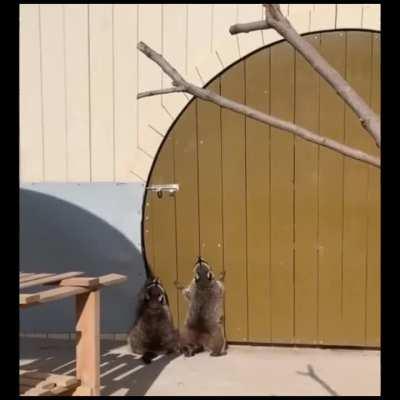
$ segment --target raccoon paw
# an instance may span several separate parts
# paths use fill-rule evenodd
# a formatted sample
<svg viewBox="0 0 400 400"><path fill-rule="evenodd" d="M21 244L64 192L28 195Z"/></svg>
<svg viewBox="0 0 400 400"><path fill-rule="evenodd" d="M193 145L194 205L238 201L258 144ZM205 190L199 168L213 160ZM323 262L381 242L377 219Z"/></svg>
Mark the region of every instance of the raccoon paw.
<svg viewBox="0 0 400 400"><path fill-rule="evenodd" d="M156 357L156 354L152 352L147 352L143 354L142 358L141 358L144 363L146 364L150 364L152 360L152 359Z"/></svg>
<svg viewBox="0 0 400 400"><path fill-rule="evenodd" d="M181 352L183 353L185 357L192 357L194 354L193 348L192 348L189 346L184 346L181 348Z"/></svg>
<svg viewBox="0 0 400 400"><path fill-rule="evenodd" d="M212 352L211 351L210 356L214 357L227 355L226 354L228 353L225 351L221 351L219 352Z"/></svg>

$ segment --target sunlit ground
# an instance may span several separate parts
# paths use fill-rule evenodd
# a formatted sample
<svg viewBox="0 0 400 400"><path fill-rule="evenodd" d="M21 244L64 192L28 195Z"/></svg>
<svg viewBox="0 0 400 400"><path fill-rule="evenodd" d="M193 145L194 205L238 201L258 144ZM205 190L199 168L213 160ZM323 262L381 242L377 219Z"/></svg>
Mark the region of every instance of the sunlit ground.
<svg viewBox="0 0 400 400"><path fill-rule="evenodd" d="M249 346L230 346L226 356L218 357L211 357L205 352L190 358L179 356L159 356L149 365L144 365L137 356L130 354L124 342L120 342L103 340L101 344L101 395L296 395L380 395L380 352L373 350L343 350ZM74 375L75 371L74 342L70 340L52 339L20 338L20 365L27 369L37 369L41 371Z"/></svg>

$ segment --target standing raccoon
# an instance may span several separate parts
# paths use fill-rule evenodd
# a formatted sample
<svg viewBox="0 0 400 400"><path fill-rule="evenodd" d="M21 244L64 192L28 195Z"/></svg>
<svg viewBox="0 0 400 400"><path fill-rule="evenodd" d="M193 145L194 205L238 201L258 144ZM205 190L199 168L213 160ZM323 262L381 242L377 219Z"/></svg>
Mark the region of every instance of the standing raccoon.
<svg viewBox="0 0 400 400"><path fill-rule="evenodd" d="M139 294L137 310L137 316L133 327L128 335L128 343L133 353L141 354L144 363L150 363L153 358L159 354L174 352L178 350L178 332L174 327L167 296L165 291L158 279L148 279Z"/></svg>
<svg viewBox="0 0 400 400"><path fill-rule="evenodd" d="M189 303L189 307L180 341L181 349L185 356L189 357L205 349L210 351L210 356L217 356L226 354L226 343L223 330L223 307L224 287L221 281L215 279L210 267L206 262L199 257L194 267L195 277L187 288L183 289L182 293Z"/></svg>

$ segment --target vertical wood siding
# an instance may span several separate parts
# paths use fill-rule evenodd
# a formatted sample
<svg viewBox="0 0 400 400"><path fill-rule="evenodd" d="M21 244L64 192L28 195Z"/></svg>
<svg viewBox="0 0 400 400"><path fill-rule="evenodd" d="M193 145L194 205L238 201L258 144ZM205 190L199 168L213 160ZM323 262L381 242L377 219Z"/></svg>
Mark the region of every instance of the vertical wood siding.
<svg viewBox="0 0 400 400"><path fill-rule="evenodd" d="M262 18L263 9L259 4L34 4L20 4L20 176L22 182L38 182L145 181L158 148L169 127L190 99L186 94L175 94L136 100L137 91L170 86L170 81L157 66L136 50L138 40L143 40L160 52L189 79L201 85L212 79L224 68L257 48L280 39L279 35L271 30L235 36L230 35L228 29L232 23ZM350 28L379 29L380 8L378 4L282 4L282 10L301 33L323 29Z"/></svg>
<svg viewBox="0 0 400 400"><path fill-rule="evenodd" d="M380 346L380 170L348 158L211 104L194 99L172 127L155 163L149 183L179 183L180 189L173 198L167 195L160 199L150 191L146 196L145 244L149 263L168 288L175 319L182 326L186 310L183 298L173 285L176 279L186 285L192 277L194 262L200 253L217 271L225 270L225 327L228 340L237 342L290 343L368 346ZM353 113L327 84L291 46L284 42L261 50L238 62L210 83L210 87L226 96L307 127L342 142L378 155L378 150ZM358 31L336 31L307 35L306 39L322 53L350 82L375 110L379 113L380 89L380 34Z"/></svg>

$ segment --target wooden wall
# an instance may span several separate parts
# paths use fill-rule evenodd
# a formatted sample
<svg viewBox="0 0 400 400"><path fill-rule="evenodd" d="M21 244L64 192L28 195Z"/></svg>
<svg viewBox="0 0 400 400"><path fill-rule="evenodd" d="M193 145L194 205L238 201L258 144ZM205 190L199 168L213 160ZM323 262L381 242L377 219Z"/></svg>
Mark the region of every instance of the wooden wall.
<svg viewBox="0 0 400 400"><path fill-rule="evenodd" d="M183 324L186 308L185 302L174 286L175 279L185 284L190 281L195 260L200 254L218 271L226 271L225 326L228 340L240 342L292 343L365 346L380 346L380 170L341 155L212 104L194 99L168 134L156 161L150 180L153 184L179 183L180 189L173 198L165 194L160 200L155 193L148 192L145 201L144 236L147 257L156 275L160 276L168 291L175 320L179 325ZM344 143L378 155L377 148L354 114L298 53L286 41L260 50L235 64L215 79L209 86L223 95L311 129ZM380 113L380 34L362 31L339 31L305 36L346 78L357 91L376 111Z"/></svg>
<svg viewBox="0 0 400 400"><path fill-rule="evenodd" d="M205 84L224 68L257 48L280 39L279 35L270 31L232 37L227 30L235 22L255 20L262 17L262 7L258 4L20 4L20 176L22 182L54 182L135 181L146 180L155 154L170 125L190 98L182 94L173 94L136 101L137 91L169 86L169 80L162 76L160 69L136 51L136 45L141 39L163 54L189 79L200 85ZM282 9L300 33L325 29L348 28L380 29L380 6L371 4L283 4Z"/></svg>

